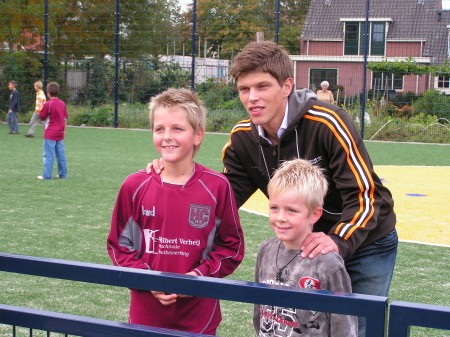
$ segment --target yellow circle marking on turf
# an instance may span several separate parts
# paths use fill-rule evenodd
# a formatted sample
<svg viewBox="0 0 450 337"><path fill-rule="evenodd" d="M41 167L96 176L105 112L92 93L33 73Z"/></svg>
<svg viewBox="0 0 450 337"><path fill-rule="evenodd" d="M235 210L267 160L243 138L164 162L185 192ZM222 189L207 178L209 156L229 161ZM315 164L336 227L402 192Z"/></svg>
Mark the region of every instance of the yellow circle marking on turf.
<svg viewBox="0 0 450 337"><path fill-rule="evenodd" d="M448 205L450 201L450 167L397 166L376 166L375 171L392 193L395 204L394 208L397 216L397 229L400 240L412 241L425 243L450 245L450 214ZM268 216L268 199L258 190L242 207L245 210Z"/></svg>

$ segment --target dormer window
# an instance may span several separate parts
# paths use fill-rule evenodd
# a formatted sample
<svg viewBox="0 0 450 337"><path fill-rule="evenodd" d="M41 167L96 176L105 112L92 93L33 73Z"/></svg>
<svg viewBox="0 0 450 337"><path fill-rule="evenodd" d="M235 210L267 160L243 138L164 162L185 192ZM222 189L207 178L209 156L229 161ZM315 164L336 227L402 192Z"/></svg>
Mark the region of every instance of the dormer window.
<svg viewBox="0 0 450 337"><path fill-rule="evenodd" d="M365 50L365 19L341 19L344 23L344 55L363 55ZM369 22L368 32L369 38L369 55L376 55L385 56L385 51L386 39L388 23L392 19L371 19Z"/></svg>

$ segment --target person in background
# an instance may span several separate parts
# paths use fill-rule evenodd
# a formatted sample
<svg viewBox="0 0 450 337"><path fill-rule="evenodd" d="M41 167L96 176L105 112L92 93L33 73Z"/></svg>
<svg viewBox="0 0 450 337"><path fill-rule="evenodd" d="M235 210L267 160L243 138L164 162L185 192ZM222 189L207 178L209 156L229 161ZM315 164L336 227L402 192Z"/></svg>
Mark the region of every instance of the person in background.
<svg viewBox="0 0 450 337"><path fill-rule="evenodd" d="M10 131L9 134L19 134L18 118L18 114L20 111L20 97L19 92L17 89L17 81L10 81L8 85L9 91L10 89L9 104L7 114L7 123Z"/></svg>
<svg viewBox="0 0 450 337"><path fill-rule="evenodd" d="M275 172L268 185L269 203L269 223L276 236L263 242L259 247L256 263L255 274L255 281L263 283L310 289L351 293L351 282L342 258L337 252L331 252L324 254L320 254L314 259L299 256L302 243L312 231L314 225L322 215L323 200L326 194L328 183L320 168L313 165L308 161L300 159L295 159L290 161L286 161ZM258 337L282 336L299 337L303 336L338 337L357 337L357 317L353 316L274 306L256 304L254 310L254 326Z"/></svg>
<svg viewBox="0 0 450 337"><path fill-rule="evenodd" d="M34 84L34 89L36 92L35 109L31 118L30 123L30 127L27 134L26 133L25 137L32 138L34 137L35 130L37 125L39 124L40 120L39 114L43 107L43 106L46 102L46 98L45 94L42 89L43 85L41 81L36 81Z"/></svg>
<svg viewBox="0 0 450 337"><path fill-rule="evenodd" d="M44 105L39 114L40 118L44 123L43 158L43 174L36 177L41 180L46 179L52 179L52 173L55 155L57 159L58 172L57 177L63 179L67 178L67 168L65 152L65 146L64 142L66 123L68 116L66 106L62 100L58 98L60 91L59 83L51 82L47 85L46 89L49 99Z"/></svg>
<svg viewBox="0 0 450 337"><path fill-rule="evenodd" d="M317 99L322 101L327 102L331 104L334 104L334 99L333 94L329 89L328 91L329 86L329 82L327 81L322 81L320 85L322 89L318 90L317 91Z"/></svg>
<svg viewBox="0 0 450 337"><path fill-rule="evenodd" d="M196 94L186 89L169 89L150 100L150 119L154 146L164 160L165 168L161 175L154 173L150 176L143 170L130 175L125 180L119 192L113 212L110 231L107 241L107 250L114 265L132 268L220 278L230 275L242 261L244 254L244 239L232 188L225 176L196 163L193 159L199 149L203 139L206 121L206 110ZM168 294L157 290L151 291L132 289L129 313L129 323L214 335L222 319L219 299L194 297L181 294Z"/></svg>

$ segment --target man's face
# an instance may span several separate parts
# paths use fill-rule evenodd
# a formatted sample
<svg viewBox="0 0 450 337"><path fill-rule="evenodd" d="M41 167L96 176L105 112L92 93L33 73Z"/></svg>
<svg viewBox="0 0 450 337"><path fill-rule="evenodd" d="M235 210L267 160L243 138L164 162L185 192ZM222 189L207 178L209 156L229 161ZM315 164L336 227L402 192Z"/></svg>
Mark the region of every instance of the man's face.
<svg viewBox="0 0 450 337"><path fill-rule="evenodd" d="M292 89L293 84L293 80L289 77L281 87L275 78L269 73L258 71L238 75L237 86L239 93L240 99L248 114L254 124L262 126L267 131L272 132L273 130L277 131L281 125L285 112L288 97Z"/></svg>
<svg viewBox="0 0 450 337"><path fill-rule="evenodd" d="M9 90L11 90L11 91L15 89L15 86L11 83L9 83L8 86Z"/></svg>

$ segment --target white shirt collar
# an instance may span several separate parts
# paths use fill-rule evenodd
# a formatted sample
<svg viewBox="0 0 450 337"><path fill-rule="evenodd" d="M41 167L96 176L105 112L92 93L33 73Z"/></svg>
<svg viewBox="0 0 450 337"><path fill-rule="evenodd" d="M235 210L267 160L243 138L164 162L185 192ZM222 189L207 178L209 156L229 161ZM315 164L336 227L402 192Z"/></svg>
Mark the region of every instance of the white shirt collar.
<svg viewBox="0 0 450 337"><path fill-rule="evenodd" d="M278 131L277 132L277 137L280 138L288 127L288 104L286 104L286 107L284 117L281 125ZM271 144L273 143L265 136L265 132L263 127L259 125L257 125L257 129L259 136L260 136L266 140Z"/></svg>

